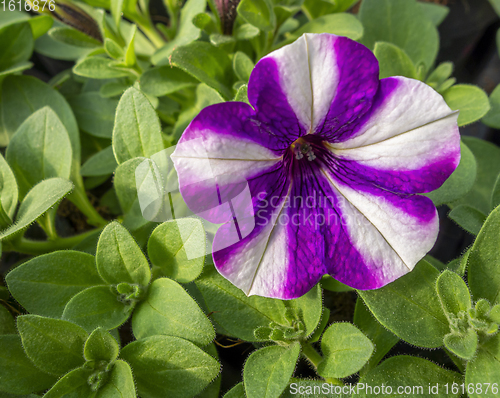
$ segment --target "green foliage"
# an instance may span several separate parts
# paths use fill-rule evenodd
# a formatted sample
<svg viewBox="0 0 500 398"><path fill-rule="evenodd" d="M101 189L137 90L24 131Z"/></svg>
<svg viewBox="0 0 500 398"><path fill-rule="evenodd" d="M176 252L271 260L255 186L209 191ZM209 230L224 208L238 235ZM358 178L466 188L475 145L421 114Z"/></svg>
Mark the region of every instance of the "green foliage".
<svg viewBox="0 0 500 398"><path fill-rule="evenodd" d="M479 120L489 112L490 106L486 93L477 86L461 84L462 85L456 85L443 92L443 96L449 107L453 110L459 110L458 125L463 126Z"/></svg>
<svg viewBox="0 0 500 398"><path fill-rule="evenodd" d="M379 62L380 74L380 78L383 78L391 76L403 76L411 78L417 78L417 73L415 67L412 61L405 52L394 44L383 42L376 42L373 51Z"/></svg>

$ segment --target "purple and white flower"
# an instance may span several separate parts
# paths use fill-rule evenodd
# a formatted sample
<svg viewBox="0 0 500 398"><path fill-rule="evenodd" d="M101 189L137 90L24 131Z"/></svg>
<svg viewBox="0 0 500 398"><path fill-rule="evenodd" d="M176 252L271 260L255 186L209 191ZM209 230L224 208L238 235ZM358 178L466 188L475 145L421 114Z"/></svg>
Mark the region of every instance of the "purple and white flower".
<svg viewBox="0 0 500 398"><path fill-rule="evenodd" d="M431 200L420 194L438 189L455 169L460 161L460 140L456 113L451 110L440 95L424 83L403 77L392 77L379 80L378 62L369 49L347 38L328 34L306 34L293 43L270 54L259 61L251 75L248 87L249 105L241 102L227 102L204 108L186 129L172 158L179 176L181 194L192 211L213 222L223 224L215 235L213 259L218 271L247 294L286 299L295 298L307 293L325 273L354 288L364 290L382 287L410 271L432 247L437 237L439 223L436 209ZM252 199L249 207L237 202L238 194L248 186ZM214 176L212 180L200 180L208 160ZM311 206L296 198L323 197L322 203ZM232 211L219 211L217 205L232 201ZM235 214L246 213L253 222L233 218ZM235 230L240 239L234 240Z"/></svg>

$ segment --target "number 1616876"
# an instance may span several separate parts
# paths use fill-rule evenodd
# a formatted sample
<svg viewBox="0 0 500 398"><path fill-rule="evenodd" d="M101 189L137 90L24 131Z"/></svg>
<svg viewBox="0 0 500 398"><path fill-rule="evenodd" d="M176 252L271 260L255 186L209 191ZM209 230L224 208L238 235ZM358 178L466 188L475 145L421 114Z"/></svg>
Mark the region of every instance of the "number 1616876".
<svg viewBox="0 0 500 398"><path fill-rule="evenodd" d="M2 0L0 3L3 11L24 11L28 12L32 10L36 12L51 11L55 11L55 0L35 0L29 1L17 0Z"/></svg>

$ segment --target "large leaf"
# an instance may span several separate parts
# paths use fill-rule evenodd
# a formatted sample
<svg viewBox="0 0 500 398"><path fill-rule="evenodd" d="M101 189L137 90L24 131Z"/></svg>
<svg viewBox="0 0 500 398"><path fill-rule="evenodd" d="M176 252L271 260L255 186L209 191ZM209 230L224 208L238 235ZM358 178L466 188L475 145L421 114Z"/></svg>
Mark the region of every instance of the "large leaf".
<svg viewBox="0 0 500 398"><path fill-rule="evenodd" d="M297 360L300 352L300 344L296 343L288 347L272 346L259 349L251 354L245 364L243 372L244 385L247 398L268 398L279 397L288 384L296 365Z"/></svg>
<svg viewBox="0 0 500 398"><path fill-rule="evenodd" d="M433 23L423 12L416 0L363 0L359 13L359 17L364 29L362 43L371 48L379 41L389 42L404 50L408 55L415 65L422 63L429 69L433 64L439 48L439 39L437 30Z"/></svg>
<svg viewBox="0 0 500 398"><path fill-rule="evenodd" d="M374 54L379 62L380 74L380 79L392 76L402 76L415 79L417 75L416 69L412 61L404 51L392 43L380 42L375 42Z"/></svg>
<svg viewBox="0 0 500 398"><path fill-rule="evenodd" d="M121 98L117 108L113 133L113 149L116 159L119 164L131 159L142 156L148 157L164 149L159 120L153 107L145 95L135 88L130 88L125 92Z"/></svg>
<svg viewBox="0 0 500 398"><path fill-rule="evenodd" d="M98 176L109 175L113 173L117 167L117 163L114 155L112 146L109 146L104 149L98 152L94 155L89 158L83 165L80 172L84 176Z"/></svg>
<svg viewBox="0 0 500 398"><path fill-rule="evenodd" d="M180 285L170 279L162 278L154 281L149 288L146 300L139 305L134 313L132 323L133 331L136 338L139 339L156 335L164 335L181 337L194 343L199 346L204 346L210 343L215 337L214 329L209 320L196 303Z"/></svg>
<svg viewBox="0 0 500 398"><path fill-rule="evenodd" d="M36 315L23 315L17 317L17 324L22 343L27 355L37 367L49 373L60 376L75 368L84 364L83 351L84 343L88 336L86 332L80 327L73 323L62 320L41 317Z"/></svg>
<svg viewBox="0 0 500 398"><path fill-rule="evenodd" d="M140 84L141 90L150 95L157 96L163 96L195 85L199 82L195 78L178 68L173 68L167 65L168 66L161 66L153 68L145 72L141 77Z"/></svg>
<svg viewBox="0 0 500 398"><path fill-rule="evenodd" d="M471 398L493 398L498 396L498 382L500 379L500 335L498 334L487 340L481 344L476 357L467 363L466 375L465 379L466 387L470 383L474 386L480 386L481 389L472 388L468 395ZM485 390L489 382L488 391ZM497 383L495 387L492 383Z"/></svg>
<svg viewBox="0 0 500 398"><path fill-rule="evenodd" d="M0 336L0 396L2 391L6 393L17 394L27 394L43 390L50 387L57 379L34 366L34 365L26 355L22 346L20 336L13 334Z"/></svg>
<svg viewBox="0 0 500 398"><path fill-rule="evenodd" d="M73 189L73 185L70 181L59 178L52 178L43 181L38 184L29 191L20 206L15 223L5 230L0 233L0 240L4 239L26 228L66 196Z"/></svg>
<svg viewBox="0 0 500 398"><path fill-rule="evenodd" d="M470 289L475 299L486 298L490 303L495 304L500 302L500 268L498 265L500 261L500 251L498 250L500 243L500 206L491 212L473 245L468 257L468 281Z"/></svg>
<svg viewBox="0 0 500 398"><path fill-rule="evenodd" d="M418 346L431 348L442 346L443 336L449 332L448 321L441 307L436 290L436 282L439 272L430 264L423 260L418 263L413 271L380 289L368 291L359 291L360 295L379 322L405 341ZM413 324L410 329L407 324Z"/></svg>
<svg viewBox="0 0 500 398"><path fill-rule="evenodd" d="M122 349L121 357L130 364L134 371L134 376L137 386L139 396L143 398L164 398L168 396L179 398L190 398L202 391L219 373L220 366L216 360L189 341L177 337L167 336L154 336L132 342Z"/></svg>
<svg viewBox="0 0 500 398"><path fill-rule="evenodd" d="M18 64L28 61L33 53L34 43L32 32L29 23L25 22L24 23L20 23L9 25L0 29L0 71L6 70Z"/></svg>
<svg viewBox="0 0 500 398"><path fill-rule="evenodd" d="M80 140L78 126L70 107L64 98L60 93L38 79L30 76L8 76L2 82L0 98L0 146L6 146L23 121L33 113L42 108L48 106L55 112L65 127L71 143L73 163L79 165L80 161Z"/></svg>
<svg viewBox="0 0 500 398"><path fill-rule="evenodd" d="M6 277L10 292L23 307L31 313L39 315L58 318L62 315L65 306L72 297L86 288L104 283L96 269L94 257L86 253L74 251L58 251L36 257L12 270Z"/></svg>
<svg viewBox="0 0 500 398"><path fill-rule="evenodd" d="M47 106L34 113L24 121L12 138L6 152L6 159L15 174L18 184L20 196L22 199L32 187L43 180L54 177L69 179L72 161L72 154L71 145L67 131L53 110Z"/></svg>
<svg viewBox="0 0 500 398"><path fill-rule="evenodd" d="M449 88L443 93L443 97L451 109L460 111L457 123L459 126L463 126L479 120L489 112L490 106L486 93L480 88L474 85L469 85L461 84Z"/></svg>
<svg viewBox="0 0 500 398"><path fill-rule="evenodd" d="M85 92L74 97L70 97L69 102L75 114L80 129L94 136L106 138L111 138L112 134L116 108L119 101L114 99L104 98L97 92Z"/></svg>

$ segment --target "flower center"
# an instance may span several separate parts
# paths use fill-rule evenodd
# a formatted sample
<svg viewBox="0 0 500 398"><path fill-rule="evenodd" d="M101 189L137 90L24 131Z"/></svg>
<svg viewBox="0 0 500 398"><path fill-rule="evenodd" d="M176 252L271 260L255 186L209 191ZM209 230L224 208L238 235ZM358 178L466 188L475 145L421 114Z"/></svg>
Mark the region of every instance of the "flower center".
<svg viewBox="0 0 500 398"><path fill-rule="evenodd" d="M290 148L294 154L296 159L298 160L302 159L306 157L308 161L312 161L317 158L316 157L314 153L312 145L308 142L302 138L298 138L297 140L293 142Z"/></svg>

